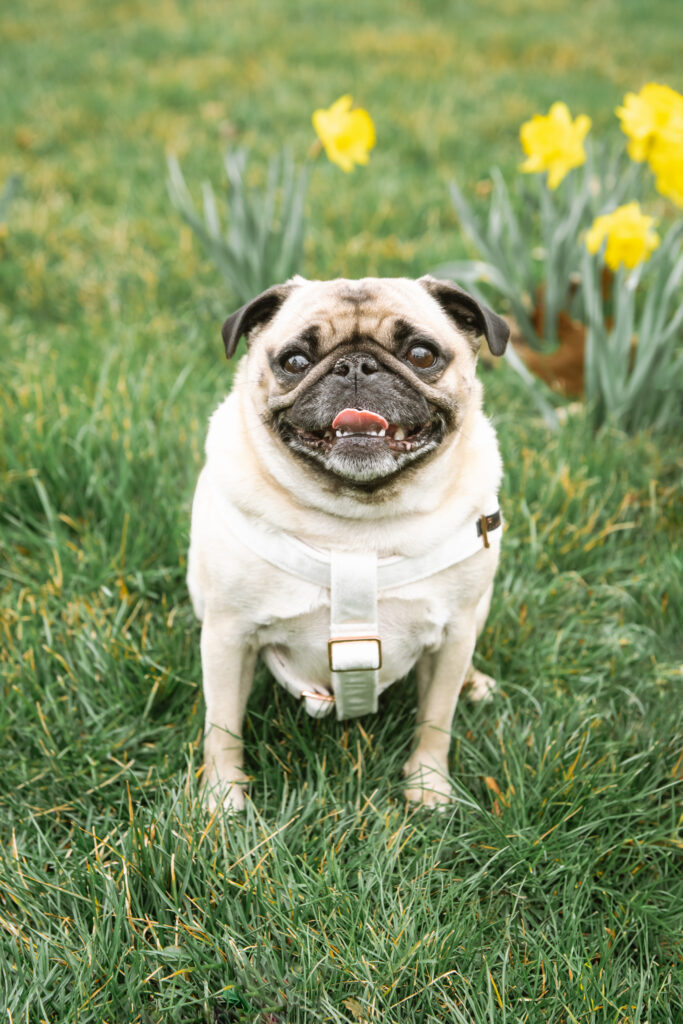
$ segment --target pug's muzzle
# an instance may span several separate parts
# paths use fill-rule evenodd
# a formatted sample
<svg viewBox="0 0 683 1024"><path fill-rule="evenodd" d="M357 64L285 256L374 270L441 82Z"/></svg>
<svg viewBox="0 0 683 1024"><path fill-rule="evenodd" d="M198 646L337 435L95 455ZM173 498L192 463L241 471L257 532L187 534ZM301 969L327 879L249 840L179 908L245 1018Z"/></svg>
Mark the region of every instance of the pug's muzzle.
<svg viewBox="0 0 683 1024"><path fill-rule="evenodd" d="M286 384L299 374L307 375L290 395L286 407L273 410L273 427L292 452L315 463L327 472L357 484L378 485L437 449L448 431L453 428L454 410L430 401L409 378L402 366L380 346L368 340L360 347L341 346L309 370L300 359L281 357L272 371Z"/></svg>

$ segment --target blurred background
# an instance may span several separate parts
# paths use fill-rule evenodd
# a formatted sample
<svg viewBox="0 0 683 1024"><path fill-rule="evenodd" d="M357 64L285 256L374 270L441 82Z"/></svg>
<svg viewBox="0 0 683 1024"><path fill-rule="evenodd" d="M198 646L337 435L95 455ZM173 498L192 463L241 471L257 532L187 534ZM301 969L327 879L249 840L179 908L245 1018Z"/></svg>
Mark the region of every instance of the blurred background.
<svg viewBox="0 0 683 1024"><path fill-rule="evenodd" d="M457 225L446 191L450 176L470 193L495 164L510 174L522 159L518 135L520 124L558 99L593 118L595 134L614 122L613 111L625 93L653 80L681 87L679 5L668 0L601 0L575 3L496 0L480 3L391 0L228 2L89 3L73 0L51 3L5 1L2 16L3 35L0 182L19 172L24 187L12 210L12 235L3 241L0 300L16 313L57 325L110 316L135 321L191 302L197 310L217 281L169 204L165 185L167 153L176 153L191 186L207 178L218 188L223 184L222 153L227 146L247 146L263 158L288 143L297 159L304 160L314 138L310 114L347 92L374 117L378 139L369 164L348 177L319 156L309 195L310 230L304 272L309 276L418 274L463 252Z"/></svg>

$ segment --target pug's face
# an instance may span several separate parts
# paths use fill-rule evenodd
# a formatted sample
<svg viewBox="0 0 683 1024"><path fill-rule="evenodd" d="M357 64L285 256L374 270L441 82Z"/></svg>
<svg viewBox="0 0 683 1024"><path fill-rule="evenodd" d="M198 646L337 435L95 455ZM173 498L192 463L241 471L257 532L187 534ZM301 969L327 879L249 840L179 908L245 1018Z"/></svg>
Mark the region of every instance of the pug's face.
<svg viewBox="0 0 683 1024"><path fill-rule="evenodd" d="M256 385L254 397L261 418L280 444L315 470L359 488L375 489L409 467L429 458L460 426L472 387L479 336L485 336L493 353L502 354L509 333L506 323L453 284L432 279L366 279L359 281L308 282L299 278L264 293L227 319L222 330L228 356L232 354L242 333L248 337L249 359L256 371L248 376Z"/></svg>

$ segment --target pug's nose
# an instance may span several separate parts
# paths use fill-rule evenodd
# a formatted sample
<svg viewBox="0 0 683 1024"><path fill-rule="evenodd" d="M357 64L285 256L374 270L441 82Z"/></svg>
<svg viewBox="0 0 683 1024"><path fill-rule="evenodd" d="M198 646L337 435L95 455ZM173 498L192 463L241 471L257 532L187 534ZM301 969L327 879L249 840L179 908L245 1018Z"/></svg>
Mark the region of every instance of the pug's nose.
<svg viewBox="0 0 683 1024"><path fill-rule="evenodd" d="M361 376L370 376L378 371L379 365L373 356L365 353L355 353L342 357L335 363L333 370L335 374L345 377L351 375L358 377Z"/></svg>

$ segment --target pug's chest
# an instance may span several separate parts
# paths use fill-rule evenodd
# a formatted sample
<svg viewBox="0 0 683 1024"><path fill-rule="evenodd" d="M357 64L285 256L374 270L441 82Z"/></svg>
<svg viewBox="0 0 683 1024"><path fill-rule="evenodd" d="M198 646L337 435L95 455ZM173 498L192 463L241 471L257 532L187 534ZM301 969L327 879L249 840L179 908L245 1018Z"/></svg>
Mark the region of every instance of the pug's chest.
<svg viewBox="0 0 683 1024"><path fill-rule="evenodd" d="M453 614L446 599L433 594L418 595L412 592L409 597L378 597L378 629L381 645L381 667L379 673L380 690L406 675L423 653L438 650L442 643L446 627ZM330 689L330 673L328 643L330 636L330 604L326 602L314 609L300 610L286 616L276 617L259 630L259 645L266 656L266 662L277 677L290 689L296 690L298 684Z"/></svg>

